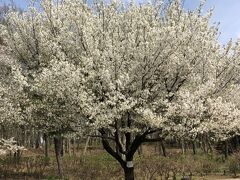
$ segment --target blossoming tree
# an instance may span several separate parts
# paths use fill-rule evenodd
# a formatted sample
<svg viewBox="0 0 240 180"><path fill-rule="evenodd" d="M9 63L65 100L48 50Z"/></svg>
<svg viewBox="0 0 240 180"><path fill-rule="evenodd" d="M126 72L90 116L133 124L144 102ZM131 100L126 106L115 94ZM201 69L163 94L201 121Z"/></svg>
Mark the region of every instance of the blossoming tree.
<svg viewBox="0 0 240 180"><path fill-rule="evenodd" d="M215 141L224 141L239 134L239 109L236 96L237 97L239 93L239 60L238 43L234 47L231 42L222 49L219 49L217 55L216 53L217 60L212 68L202 66L204 68L199 75L195 75L194 78L199 80L193 82L189 87L181 89L178 93L178 97L175 101L170 103L167 115L169 119L166 126L170 128L168 132L174 136L181 139L195 140L196 138L208 136Z"/></svg>
<svg viewBox="0 0 240 180"><path fill-rule="evenodd" d="M234 84L234 79L229 72L236 72L224 70L224 64L229 69L233 63L238 60L238 49L226 50L225 61L221 61L222 57L222 51L217 41L217 27L208 26L212 11L202 15L201 10L203 3L194 11L185 12L178 0L171 1L167 6L163 3L144 4L140 6L132 2L126 5L113 0L108 4L94 0L93 5L87 5L85 1L71 0L58 1L58 2L42 0L42 8L39 12L33 7L21 15L14 13L9 15L4 34L15 56L23 65L22 72L19 76L26 80L21 82L29 88L29 92L39 97L40 102L33 106L31 114L43 117L43 123L56 130L65 128L69 130L90 132L99 131L97 137L101 138L104 149L119 162L125 173L125 179L134 179L134 171L133 158L136 151L142 143L158 141L160 138L152 138L152 134L171 133L177 132L186 137L187 133L182 134L185 127L183 122L190 118L192 123L189 127L194 136L204 125L214 121L220 126L222 118L216 118L210 119L205 117L207 104L218 104L217 97L222 97L224 93L212 98L217 101L211 101L211 96L206 93L215 81L217 75L220 79L216 91L223 89L225 93L229 91L228 84ZM215 115L219 114L220 109L213 108L207 112ZM233 105L228 105L227 114L237 108ZM196 91L200 93L195 96L190 94ZM206 102L201 96L209 97ZM225 113L220 113L220 115L225 117ZM225 101L220 101L225 106Z"/></svg>
<svg viewBox="0 0 240 180"><path fill-rule="evenodd" d="M20 101L21 99L25 99L22 93L21 85L16 81L15 81L13 73L18 66L17 65L16 61L14 61L12 57L6 51L6 47L2 46L0 46L0 114L1 114L0 118L1 134L1 138L9 138L9 136L11 136L16 135L13 133L12 135L12 133L17 126L21 126L23 123L23 117L21 113L21 107L20 109L21 104Z"/></svg>

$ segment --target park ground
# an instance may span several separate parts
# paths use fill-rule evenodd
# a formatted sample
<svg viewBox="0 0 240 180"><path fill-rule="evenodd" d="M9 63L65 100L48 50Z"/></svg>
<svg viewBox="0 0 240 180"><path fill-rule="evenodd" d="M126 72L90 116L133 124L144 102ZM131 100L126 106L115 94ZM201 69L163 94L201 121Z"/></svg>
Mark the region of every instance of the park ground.
<svg viewBox="0 0 240 180"><path fill-rule="evenodd" d="M191 151L187 151L185 155L181 155L181 150L177 149L168 149L167 157L163 157L153 145L143 145L141 153L137 153L134 160L135 172L135 176L137 180L157 180L174 179L174 177L179 180L184 176L193 180L215 180L219 179L224 180L228 180L232 179L236 180L240 180L238 159L239 153L236 153L226 159L223 155L214 152L206 154L198 150L197 154L193 155ZM63 179L70 180L80 179L87 180L104 180L108 179L117 180L123 179L123 173L121 168L118 163L99 146L90 146L85 155L83 155L84 147L83 145L75 148L74 152L64 152L62 159L62 164L64 176ZM57 172L57 167L53 148L50 148L49 157L44 157L44 149L38 148L40 149L29 149L23 152L20 156L14 157L14 155L2 156L0 159L0 179L50 179L48 180L59 179Z"/></svg>

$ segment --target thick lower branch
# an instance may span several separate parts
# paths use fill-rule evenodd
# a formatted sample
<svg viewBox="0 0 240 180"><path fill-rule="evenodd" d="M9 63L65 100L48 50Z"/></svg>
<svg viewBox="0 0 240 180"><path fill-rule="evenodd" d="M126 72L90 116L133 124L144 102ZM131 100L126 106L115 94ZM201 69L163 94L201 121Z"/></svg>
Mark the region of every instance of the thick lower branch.
<svg viewBox="0 0 240 180"><path fill-rule="evenodd" d="M103 136L102 139L102 143L105 150L111 155L120 163L123 168L125 167L125 163L121 156L116 152L114 151L107 140L107 136L105 132L103 131L105 130L99 130L99 131L102 135Z"/></svg>
<svg viewBox="0 0 240 180"><path fill-rule="evenodd" d="M159 130L148 128L143 134L139 135L136 136L132 143L126 156L127 157L133 157L134 154L139 147L144 141L147 135L157 132Z"/></svg>
<svg viewBox="0 0 240 180"><path fill-rule="evenodd" d="M125 154L126 154L126 151L124 151L123 146L120 140L119 131L119 127L116 121L115 125L115 129L116 129L114 136L115 134L115 141L120 153Z"/></svg>

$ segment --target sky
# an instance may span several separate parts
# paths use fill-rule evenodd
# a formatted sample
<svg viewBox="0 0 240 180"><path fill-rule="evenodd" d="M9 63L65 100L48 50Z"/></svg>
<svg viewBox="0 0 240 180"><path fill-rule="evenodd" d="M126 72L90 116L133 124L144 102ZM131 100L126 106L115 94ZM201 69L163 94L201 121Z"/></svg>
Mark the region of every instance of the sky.
<svg viewBox="0 0 240 180"><path fill-rule="evenodd" d="M204 7L205 10L210 8L213 7L214 9L213 15L211 21L211 23L216 22L220 22L219 28L221 33L219 39L219 40L223 45L231 39L236 40L240 37L240 0L207 0ZM197 6L199 2L199 0L185 0L185 8L191 9Z"/></svg>
<svg viewBox="0 0 240 180"><path fill-rule="evenodd" d="M231 39L236 40L240 37L240 0L206 0L205 6L204 7L204 11L208 9L213 7L214 11L213 15L211 19L211 23L217 22L216 23L220 22L219 29L221 33L219 37L219 41L221 44L225 44L227 42ZM199 0L183 0L185 1L184 6L185 9L193 9L199 4ZM13 0L16 4L16 5L24 9L27 5L29 1L30 0ZM0 0L0 5L4 3L8 3L12 1L10 0ZM145 0L137 0L142 2Z"/></svg>

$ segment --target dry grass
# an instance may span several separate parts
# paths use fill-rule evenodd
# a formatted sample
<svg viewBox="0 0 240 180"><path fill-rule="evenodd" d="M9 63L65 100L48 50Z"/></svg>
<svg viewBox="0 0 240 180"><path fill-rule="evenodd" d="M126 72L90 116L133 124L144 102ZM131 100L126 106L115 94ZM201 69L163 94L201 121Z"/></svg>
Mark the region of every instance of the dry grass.
<svg viewBox="0 0 240 180"><path fill-rule="evenodd" d="M192 180L204 180L231 179L232 174L227 171L227 164L229 163L223 161L220 156L200 154L193 156L190 152L183 157L178 150L174 149L168 150L168 155L171 157L163 157L159 155L154 146L146 145L143 148L143 155L141 156L136 155L134 162L135 166L135 175L137 180L159 179L166 179L166 177L172 179L175 172L177 179L180 179L184 173L184 175L188 176L192 175ZM121 168L117 162L103 150L99 147L94 147L90 148L85 156L81 155L84 148L80 147L74 156L66 153L62 159L63 170L65 179L73 180L77 180L81 179L86 180L104 180L108 179L117 180L123 179L123 173ZM33 149L31 150L25 151L20 159L15 159L12 157L1 157L0 168L1 179L45 179L57 179L57 171L55 158L53 149L49 152L50 158L48 159L44 158L44 153L42 149L37 150ZM227 176L223 176L225 170Z"/></svg>

